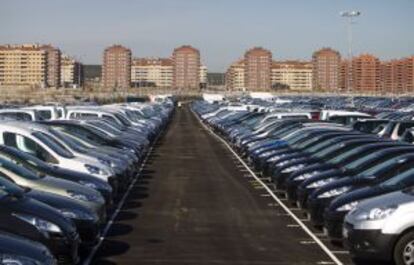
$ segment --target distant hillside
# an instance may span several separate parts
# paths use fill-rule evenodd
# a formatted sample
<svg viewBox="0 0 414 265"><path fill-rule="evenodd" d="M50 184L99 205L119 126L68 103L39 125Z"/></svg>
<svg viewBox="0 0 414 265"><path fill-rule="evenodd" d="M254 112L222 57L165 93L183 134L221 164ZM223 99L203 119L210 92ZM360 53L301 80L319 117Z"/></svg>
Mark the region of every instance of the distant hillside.
<svg viewBox="0 0 414 265"><path fill-rule="evenodd" d="M84 78L86 79L90 79L101 78L101 73L102 69L101 65L84 65Z"/></svg>

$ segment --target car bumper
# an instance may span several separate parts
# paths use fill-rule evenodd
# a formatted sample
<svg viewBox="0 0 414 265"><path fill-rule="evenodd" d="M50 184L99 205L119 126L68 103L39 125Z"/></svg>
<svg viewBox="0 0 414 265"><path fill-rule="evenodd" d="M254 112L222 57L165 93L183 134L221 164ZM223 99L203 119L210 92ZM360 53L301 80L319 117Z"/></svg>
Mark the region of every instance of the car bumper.
<svg viewBox="0 0 414 265"><path fill-rule="evenodd" d="M101 233L100 232L100 223L95 221L79 220L74 220L75 223L81 240L81 246L84 248L88 248L92 246L98 242Z"/></svg>
<svg viewBox="0 0 414 265"><path fill-rule="evenodd" d="M296 192L297 194L297 200L298 204L301 208L306 209L308 208L308 202L309 194L313 194L311 193L317 189L315 188L308 188L300 186L299 187Z"/></svg>
<svg viewBox="0 0 414 265"><path fill-rule="evenodd" d="M58 261L59 264L77 264L79 261L79 253L80 239L78 234L75 233L69 237L71 238L59 237L53 237L49 240L47 245Z"/></svg>
<svg viewBox="0 0 414 265"><path fill-rule="evenodd" d="M329 204L331 200L329 198L323 199L318 199L308 199L308 203L307 204L311 219L313 225L318 226L322 226L324 223L324 212L326 208Z"/></svg>
<svg viewBox="0 0 414 265"><path fill-rule="evenodd" d="M371 260L385 261L389 261L392 259L393 251L394 246L397 239L397 235L388 235L384 234L379 230L360 230L354 229L353 225L345 222L343 229L344 242L346 247L348 248L352 256L357 258Z"/></svg>
<svg viewBox="0 0 414 265"><path fill-rule="evenodd" d="M349 212L344 212L326 213L325 211L324 218L324 227L326 228L328 235L332 241L333 240L338 241L343 239L343 225L344 219L346 215Z"/></svg>

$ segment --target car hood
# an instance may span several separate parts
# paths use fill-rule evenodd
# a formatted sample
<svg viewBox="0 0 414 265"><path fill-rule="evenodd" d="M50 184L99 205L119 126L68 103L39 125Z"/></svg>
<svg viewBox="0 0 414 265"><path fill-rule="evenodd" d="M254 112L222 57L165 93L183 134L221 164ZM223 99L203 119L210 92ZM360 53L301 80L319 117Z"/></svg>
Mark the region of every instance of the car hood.
<svg viewBox="0 0 414 265"><path fill-rule="evenodd" d="M32 259L40 261L45 264L53 264L50 262L54 259L48 249L43 245L37 242L21 237L13 235L4 234L0 234L0 252L9 254L18 255L24 256Z"/></svg>
<svg viewBox="0 0 414 265"><path fill-rule="evenodd" d="M358 208L367 210L378 207L388 205L401 205L409 203L412 204L414 201L414 190L412 188L401 191L397 191L382 195L383 196L378 196L364 201L359 204Z"/></svg>
<svg viewBox="0 0 414 265"><path fill-rule="evenodd" d="M42 219L50 221L58 225L66 235L71 236L76 234L76 228L71 220L68 219L62 215L54 208L48 205L34 199L25 196L17 198L12 196L0 200L0 207L5 210L10 212L10 215L15 214L25 214L38 217Z"/></svg>
<svg viewBox="0 0 414 265"><path fill-rule="evenodd" d="M50 176L46 176L42 178L34 181L30 181L33 183L30 187L30 188L42 190L48 192L50 192L61 195L66 196L68 190L77 191L86 194L91 194L95 195L100 196L99 192L95 190L76 183L71 181L66 180L57 178Z"/></svg>
<svg viewBox="0 0 414 265"><path fill-rule="evenodd" d="M26 196L30 198L35 199L52 207L58 210L63 209L74 209L89 213L94 216L95 220L98 220L99 212L99 208L94 206L89 203L80 201L56 194L48 192L40 191L36 190L32 190L28 192L27 191Z"/></svg>

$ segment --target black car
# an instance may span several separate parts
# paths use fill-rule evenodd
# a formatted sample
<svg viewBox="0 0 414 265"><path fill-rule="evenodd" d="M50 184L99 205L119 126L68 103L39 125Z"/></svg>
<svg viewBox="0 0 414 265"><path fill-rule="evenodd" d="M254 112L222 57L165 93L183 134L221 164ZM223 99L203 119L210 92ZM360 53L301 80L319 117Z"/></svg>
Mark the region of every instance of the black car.
<svg viewBox="0 0 414 265"><path fill-rule="evenodd" d="M291 198L299 201L300 206L306 207L306 200L309 193L319 186L314 184L316 182L325 179L320 175L332 169L341 169L347 164L359 158L382 149L403 146L412 147L409 145L400 144L392 141L380 141L367 144L357 145L342 154L335 156L325 161L312 163L301 169L291 173L287 180L287 190ZM301 186L303 182L306 186Z"/></svg>
<svg viewBox="0 0 414 265"><path fill-rule="evenodd" d="M65 217L58 211L52 207L33 199L27 197L22 194L20 189L8 189L6 186L5 189L0 189L0 231L18 235L41 243L48 247L58 260L76 264L79 260L78 249L80 242L79 236L77 232L75 224L69 219ZM3 178L7 176L2 175Z"/></svg>
<svg viewBox="0 0 414 265"><path fill-rule="evenodd" d="M56 265L56 260L47 247L39 243L25 238L10 234L0 231L0 264L11 265L26 265L24 264L33 265Z"/></svg>
<svg viewBox="0 0 414 265"><path fill-rule="evenodd" d="M389 160L364 172L359 176L345 183L343 187L347 187L349 191L355 191L355 193L346 193L334 199L326 209L324 213L324 225L326 228L330 237L335 240L342 239L342 228L345 215L356 206L361 199L357 191L361 188L368 185L373 185L409 170L414 167L414 153L410 154L402 155Z"/></svg>
<svg viewBox="0 0 414 265"><path fill-rule="evenodd" d="M12 147L0 145L0 156L3 156L12 161L24 167L29 168L33 171L40 175L44 174L49 175L53 177L64 179L71 181L76 182L87 187L92 188L100 192L105 199L106 203L110 205L113 201L113 195L114 197L113 191L117 189L118 184L116 182L117 180L111 178L106 182L93 176L83 173L71 170L61 168L57 166L49 164L43 161L32 155Z"/></svg>
<svg viewBox="0 0 414 265"><path fill-rule="evenodd" d="M335 156L337 156L349 150L353 147L380 141L380 139L372 137L363 138L359 137L355 138L351 136L352 137L344 138L342 137L334 138L330 145L324 147L318 151L310 154L302 156L289 160L285 160L285 164L281 165L279 164L273 171L272 175L272 179L277 185L279 187L287 188L287 184L286 181L290 174L305 167L310 164L323 161ZM288 191L288 195L297 195L295 194Z"/></svg>
<svg viewBox="0 0 414 265"><path fill-rule="evenodd" d="M347 184L349 180L361 174L365 171L378 166L382 166L385 161L392 161L393 158L405 154L410 154L414 152L414 147L408 146L398 146L395 147L383 149L365 156L346 165L340 169L334 169L327 172L319 181L326 183L309 194L307 203L313 224L317 226L323 225L324 221L324 210L328 207L332 200L350 190Z"/></svg>
<svg viewBox="0 0 414 265"><path fill-rule="evenodd" d="M104 216L99 216L95 211L75 200L55 194L47 192L35 190L28 188L23 188L2 177L0 172L0 188L13 193L16 196L25 196L48 205L56 209L64 216L72 220L75 224L81 239L82 245L85 247L93 246L98 240L100 235L100 225L106 220L106 213L100 213Z"/></svg>
<svg viewBox="0 0 414 265"><path fill-rule="evenodd" d="M343 131L333 130L329 130L327 131L321 131L317 131L317 135L310 134L312 135L304 141L290 145L279 147L281 148L276 147L278 150L274 152L262 162L264 164L263 169L264 175L270 175L275 164L282 162L286 158L296 157L304 155L304 152L314 152L318 150L320 146L328 145L332 138L338 137L346 135L351 135L348 133Z"/></svg>

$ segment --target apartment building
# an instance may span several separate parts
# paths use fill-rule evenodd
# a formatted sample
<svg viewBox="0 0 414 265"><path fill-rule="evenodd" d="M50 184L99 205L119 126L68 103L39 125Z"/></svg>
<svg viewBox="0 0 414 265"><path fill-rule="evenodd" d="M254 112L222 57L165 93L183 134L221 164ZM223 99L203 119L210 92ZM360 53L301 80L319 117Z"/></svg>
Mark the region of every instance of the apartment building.
<svg viewBox="0 0 414 265"><path fill-rule="evenodd" d="M207 70L208 70L206 66L204 65L200 65L199 72L200 88L207 88Z"/></svg>
<svg viewBox="0 0 414 265"><path fill-rule="evenodd" d="M272 57L272 53L268 50L264 49L261 47L254 47L246 52L244 57L245 65L245 73L244 75L245 81L244 81L246 89L250 91L256 91L271 90L271 77Z"/></svg>
<svg viewBox="0 0 414 265"><path fill-rule="evenodd" d="M8 45L0 46L0 85L26 86L33 87L60 87L60 60L61 54L60 50L50 45L26 44L21 45Z"/></svg>
<svg viewBox="0 0 414 265"><path fill-rule="evenodd" d="M273 62L271 72L271 79L272 87L276 89L279 87L285 87L291 90L304 91L312 91L312 86L313 70L311 62L299 61L281 61L279 62Z"/></svg>
<svg viewBox="0 0 414 265"><path fill-rule="evenodd" d="M380 60L376 57L370 54L362 54L352 59L352 70L351 68L352 76L352 87L353 91L358 92L378 92L382 90L382 86L381 65Z"/></svg>
<svg viewBox="0 0 414 265"><path fill-rule="evenodd" d="M174 49L172 56L173 64L173 88L177 89L192 90L198 90L200 87L200 65L201 67L200 58L200 51L193 47L188 45L185 45Z"/></svg>
<svg viewBox="0 0 414 265"><path fill-rule="evenodd" d="M109 47L104 50L103 60L102 75L101 84L104 89L110 91L123 90L130 87L131 83L131 50L123 46L119 45L114 45Z"/></svg>
<svg viewBox="0 0 414 265"><path fill-rule="evenodd" d="M173 79L173 63L172 59L166 58L136 58L132 60L131 73L131 79L132 85L136 87L143 86L166 87L172 87Z"/></svg>
<svg viewBox="0 0 414 265"><path fill-rule="evenodd" d="M230 65L226 72L226 76L225 78L226 82L225 87L226 85L226 90L233 91L245 91L246 87L245 86L245 61L242 59L235 62Z"/></svg>
<svg viewBox="0 0 414 265"><path fill-rule="evenodd" d="M313 87L315 90L332 91L338 91L339 87L339 82L341 57L339 52L334 50L330 48L323 48L313 53L312 59L313 69Z"/></svg>
<svg viewBox="0 0 414 265"><path fill-rule="evenodd" d="M61 68L61 77L60 75L61 86L66 87L81 87L83 84L83 65L79 62L77 61L73 58L67 55L62 55L61 60L60 66Z"/></svg>
<svg viewBox="0 0 414 265"><path fill-rule="evenodd" d="M414 91L413 75L414 63L414 56L410 57L382 62L381 67L381 71L382 89L384 93L405 93Z"/></svg>
<svg viewBox="0 0 414 265"><path fill-rule="evenodd" d="M43 45L38 48L46 52L47 62L47 76L46 83L47 81L47 86L52 87L59 87L61 84L60 77L61 79L61 65L60 67L61 59L61 51L57 48L54 47L50 45Z"/></svg>

